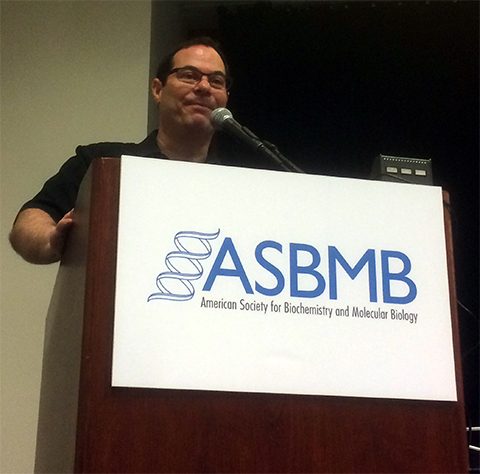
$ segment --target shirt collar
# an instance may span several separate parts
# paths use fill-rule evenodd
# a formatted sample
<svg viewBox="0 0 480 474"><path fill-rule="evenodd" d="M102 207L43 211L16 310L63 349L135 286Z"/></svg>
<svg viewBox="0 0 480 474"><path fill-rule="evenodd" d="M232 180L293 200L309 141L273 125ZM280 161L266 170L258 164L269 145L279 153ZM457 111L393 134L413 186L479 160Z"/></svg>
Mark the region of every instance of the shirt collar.
<svg viewBox="0 0 480 474"><path fill-rule="evenodd" d="M168 159L168 158L165 154L161 152L158 146L157 139L158 130L154 130L141 142L139 144L139 151L142 155L142 156L155 158ZM213 164L222 164L217 154L214 151L210 150L209 151L206 162Z"/></svg>

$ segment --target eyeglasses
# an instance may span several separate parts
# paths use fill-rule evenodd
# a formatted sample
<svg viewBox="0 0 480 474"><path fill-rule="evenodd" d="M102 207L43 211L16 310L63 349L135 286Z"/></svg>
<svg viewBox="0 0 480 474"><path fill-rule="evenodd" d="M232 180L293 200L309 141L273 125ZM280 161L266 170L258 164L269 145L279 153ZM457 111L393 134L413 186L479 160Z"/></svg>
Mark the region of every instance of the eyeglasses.
<svg viewBox="0 0 480 474"><path fill-rule="evenodd" d="M203 76L206 76L211 87L219 90L228 89L229 85L227 78L223 72L219 71L215 71L211 73L205 73L193 66L183 66L185 67L175 68L170 71L168 75L175 74L178 80L185 83L189 84L194 85L198 83L202 80Z"/></svg>

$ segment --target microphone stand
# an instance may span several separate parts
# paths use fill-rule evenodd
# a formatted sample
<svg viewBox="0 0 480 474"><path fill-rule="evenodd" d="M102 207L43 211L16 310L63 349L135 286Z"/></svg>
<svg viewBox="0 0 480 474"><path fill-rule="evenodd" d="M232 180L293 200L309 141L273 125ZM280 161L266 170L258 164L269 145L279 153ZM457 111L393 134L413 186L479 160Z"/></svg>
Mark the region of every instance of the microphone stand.
<svg viewBox="0 0 480 474"><path fill-rule="evenodd" d="M253 139L252 146L255 150L258 153L269 158L282 168L287 171L295 172L300 173L306 173L302 169L285 157L278 149L275 145L269 142L260 140L257 136L246 127L242 126L242 130Z"/></svg>

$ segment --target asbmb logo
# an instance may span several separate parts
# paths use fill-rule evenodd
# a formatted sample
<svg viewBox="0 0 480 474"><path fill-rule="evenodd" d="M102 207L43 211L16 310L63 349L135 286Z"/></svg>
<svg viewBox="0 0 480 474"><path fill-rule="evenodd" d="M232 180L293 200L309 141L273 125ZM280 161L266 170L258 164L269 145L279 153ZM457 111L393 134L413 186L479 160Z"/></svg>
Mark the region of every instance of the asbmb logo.
<svg viewBox="0 0 480 474"><path fill-rule="evenodd" d="M399 251L367 249L358 261L352 266L343 256L337 246L329 245L327 249L329 300L338 300L337 272L340 266L353 281L363 268L367 266L368 278L369 302L378 302L376 260L380 255L381 278L383 302L394 304L408 304L417 297L417 288L413 280L407 276L412 268L411 262L407 255ZM168 270L157 275L156 284L159 291L150 295L148 301L159 299L178 301L186 301L192 299L195 293L195 288L192 282L201 278L204 272L201 261L210 258L212 251L210 241L216 239L220 233L220 229L214 233L206 233L190 231L181 231L174 236L174 245L178 249L167 254L165 264ZM218 278L236 278L247 295L257 293L270 297L279 295L285 290L286 277L279 268L265 258L264 253L265 249L273 249L281 255L284 255L284 245L273 240L263 240L253 250L256 262L276 279L276 284L272 287L264 287L261 280L251 283L256 276L247 275L240 256L231 237L225 237L201 291L211 291ZM296 298L319 298L326 290L326 278L317 270L321 260L320 252L312 245L304 243L289 243L287 252L289 261L289 296ZM314 283L314 288L301 288L299 282L301 275L307 275ZM300 265L299 256L302 252L310 255L311 264ZM392 281L399 282L403 294L392 294ZM394 260L398 269L399 262L402 268L397 272L390 271ZM228 268L223 264L228 255L229 262Z"/></svg>

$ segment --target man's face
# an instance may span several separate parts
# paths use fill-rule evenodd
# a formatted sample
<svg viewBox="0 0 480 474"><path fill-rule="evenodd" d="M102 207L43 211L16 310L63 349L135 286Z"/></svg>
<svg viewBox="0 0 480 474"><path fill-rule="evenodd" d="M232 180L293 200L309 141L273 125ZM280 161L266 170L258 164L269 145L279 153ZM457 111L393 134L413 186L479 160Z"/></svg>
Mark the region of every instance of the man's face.
<svg viewBox="0 0 480 474"><path fill-rule="evenodd" d="M199 83L193 85L179 81L175 74L171 74L162 86L157 78L153 84L153 94L159 107L161 127L167 128L171 126L183 125L206 131L213 132L210 122L210 114L216 107L224 107L227 102L228 95L225 89L216 89L211 87L205 75ZM213 48L202 45L197 45L179 51L174 55L173 68L188 66L194 66L206 74L216 71L225 72L225 66L220 56Z"/></svg>

